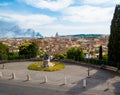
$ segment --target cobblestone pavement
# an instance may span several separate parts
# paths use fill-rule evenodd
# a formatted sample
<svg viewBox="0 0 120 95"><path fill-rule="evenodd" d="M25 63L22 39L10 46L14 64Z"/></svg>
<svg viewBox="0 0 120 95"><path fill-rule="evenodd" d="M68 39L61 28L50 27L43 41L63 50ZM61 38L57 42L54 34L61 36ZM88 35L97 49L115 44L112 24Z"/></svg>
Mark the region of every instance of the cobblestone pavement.
<svg viewBox="0 0 120 95"><path fill-rule="evenodd" d="M89 79L87 76L88 72L88 67L80 65L70 64L65 64L65 69L60 71L51 72L37 71L28 70L27 67L34 62L14 62L12 63L5 63L5 69L3 69L3 64L0 64L0 72L1 80L0 82L10 84L10 83L18 85L22 85L33 86L39 85L41 87L55 89L65 91L67 95L120 95L120 74L115 72L100 69L92 68L91 66L90 71L90 75ZM83 86L84 83L84 88ZM15 79L12 79L13 78Z"/></svg>

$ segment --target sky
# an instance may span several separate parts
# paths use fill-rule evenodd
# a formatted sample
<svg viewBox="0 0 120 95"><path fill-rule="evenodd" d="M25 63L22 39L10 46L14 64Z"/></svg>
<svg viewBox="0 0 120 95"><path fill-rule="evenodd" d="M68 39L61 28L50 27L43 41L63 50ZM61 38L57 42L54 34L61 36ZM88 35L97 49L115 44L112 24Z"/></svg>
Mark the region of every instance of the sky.
<svg viewBox="0 0 120 95"><path fill-rule="evenodd" d="M17 25L22 29L29 29L27 28L33 29L37 32L46 37L55 36L56 33L58 32L59 35L63 35L82 34L110 34L110 27L111 21L113 17L114 11L116 4L120 4L120 0L0 0L0 24L2 25L2 23L9 23ZM5 28L9 27L6 24ZM1 27L3 27L4 26L0 26Z"/></svg>

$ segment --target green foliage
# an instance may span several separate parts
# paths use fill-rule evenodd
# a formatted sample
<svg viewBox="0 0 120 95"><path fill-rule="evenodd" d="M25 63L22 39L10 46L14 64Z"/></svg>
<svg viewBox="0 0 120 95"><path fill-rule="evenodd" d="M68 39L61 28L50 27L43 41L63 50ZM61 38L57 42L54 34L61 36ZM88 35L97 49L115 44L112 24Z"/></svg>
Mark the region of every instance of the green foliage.
<svg viewBox="0 0 120 95"><path fill-rule="evenodd" d="M102 46L100 46L99 49L99 60L102 60Z"/></svg>
<svg viewBox="0 0 120 95"><path fill-rule="evenodd" d="M107 53L103 55L102 58L102 59L107 61L108 59L108 54Z"/></svg>
<svg viewBox="0 0 120 95"><path fill-rule="evenodd" d="M66 57L66 55L64 54L58 53L60 54L57 54L53 57L56 59L65 59Z"/></svg>
<svg viewBox="0 0 120 95"><path fill-rule="evenodd" d="M90 54L93 55L95 53L92 51L90 51Z"/></svg>
<svg viewBox="0 0 120 95"><path fill-rule="evenodd" d="M32 58L37 56L38 50L38 45L36 43L32 42L33 43L26 43L22 44L19 48L19 56L21 56L25 58Z"/></svg>
<svg viewBox="0 0 120 95"><path fill-rule="evenodd" d="M12 52L8 54L8 59L10 60L19 59L19 53L17 52Z"/></svg>
<svg viewBox="0 0 120 95"><path fill-rule="evenodd" d="M38 53L39 57L42 58L44 57L44 53L46 53L42 50L39 50Z"/></svg>
<svg viewBox="0 0 120 95"><path fill-rule="evenodd" d="M72 47L74 48L70 48L67 52L67 57L68 59L72 59L77 61L78 59L80 61L82 57L83 59L85 55L84 54L82 49L78 47Z"/></svg>
<svg viewBox="0 0 120 95"><path fill-rule="evenodd" d="M115 9L114 15L111 23L111 33L109 38L108 49L108 60L111 61L115 62L117 63L113 65L116 66L117 66L118 61L120 64L120 5L117 5Z"/></svg>
<svg viewBox="0 0 120 95"><path fill-rule="evenodd" d="M8 59L8 53L9 51L8 46L7 46L0 42L0 60L4 60Z"/></svg>
<svg viewBox="0 0 120 95"><path fill-rule="evenodd" d="M35 63L28 66L28 69L31 70L44 71L50 71L48 72L57 71L65 68L65 65L57 62L53 62L54 66L53 67L49 67L45 68L41 67L41 66L43 62L37 62L39 63Z"/></svg>

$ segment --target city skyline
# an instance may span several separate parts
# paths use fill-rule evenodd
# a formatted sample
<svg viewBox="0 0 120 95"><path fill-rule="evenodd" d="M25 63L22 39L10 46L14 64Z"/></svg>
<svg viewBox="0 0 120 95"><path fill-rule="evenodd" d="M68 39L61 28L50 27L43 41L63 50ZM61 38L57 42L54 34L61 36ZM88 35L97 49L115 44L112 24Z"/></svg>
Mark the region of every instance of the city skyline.
<svg viewBox="0 0 120 95"><path fill-rule="evenodd" d="M1 33L4 29L8 30L8 29L6 29L11 26L12 27L17 25L20 29L32 29L44 36L49 36L47 37L54 36L57 31L59 35L63 35L80 34L110 34L110 26L114 11L116 4L120 4L120 1L118 0L93 0L1 0L0 3L0 31ZM12 36L13 34L12 30L10 31L11 28L9 28L9 30L8 36Z"/></svg>

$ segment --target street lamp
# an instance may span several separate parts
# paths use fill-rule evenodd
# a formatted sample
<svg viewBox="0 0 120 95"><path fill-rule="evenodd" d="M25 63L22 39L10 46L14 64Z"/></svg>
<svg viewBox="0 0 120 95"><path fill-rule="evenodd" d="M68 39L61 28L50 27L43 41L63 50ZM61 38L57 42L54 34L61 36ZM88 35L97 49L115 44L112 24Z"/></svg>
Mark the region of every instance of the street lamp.
<svg viewBox="0 0 120 95"><path fill-rule="evenodd" d="M91 57L89 45L88 43L88 51L86 55L86 57L88 60L88 71L87 69L88 73L88 77L90 77L90 62L89 62Z"/></svg>
<svg viewBox="0 0 120 95"><path fill-rule="evenodd" d="M88 77L90 77L90 60L91 56L89 52L88 55L88 66L89 64L88 69Z"/></svg>
<svg viewBox="0 0 120 95"><path fill-rule="evenodd" d="M90 53L88 53L87 52L86 57L88 60L88 71L87 69L88 73L88 77L90 77L90 65L89 67L90 62L89 61L91 57Z"/></svg>

